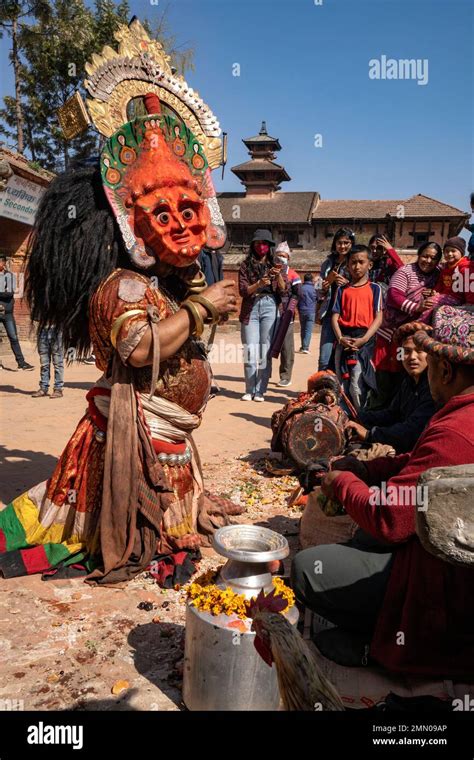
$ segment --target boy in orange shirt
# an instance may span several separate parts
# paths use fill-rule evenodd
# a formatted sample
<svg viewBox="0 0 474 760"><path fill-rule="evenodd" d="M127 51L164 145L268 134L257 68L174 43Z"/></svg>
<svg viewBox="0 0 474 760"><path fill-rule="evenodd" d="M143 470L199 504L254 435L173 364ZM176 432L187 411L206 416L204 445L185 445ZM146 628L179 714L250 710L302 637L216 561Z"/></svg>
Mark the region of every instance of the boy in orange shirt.
<svg viewBox="0 0 474 760"><path fill-rule="evenodd" d="M375 388L375 372L372 362L375 334L382 321L382 291L380 285L369 281L369 272L372 266L370 251L365 245L355 245L347 255L347 266L351 279L348 284L338 288L333 308L332 326L337 342L335 353L336 372L340 381L348 380L351 399L357 411L363 406L368 388Z"/></svg>

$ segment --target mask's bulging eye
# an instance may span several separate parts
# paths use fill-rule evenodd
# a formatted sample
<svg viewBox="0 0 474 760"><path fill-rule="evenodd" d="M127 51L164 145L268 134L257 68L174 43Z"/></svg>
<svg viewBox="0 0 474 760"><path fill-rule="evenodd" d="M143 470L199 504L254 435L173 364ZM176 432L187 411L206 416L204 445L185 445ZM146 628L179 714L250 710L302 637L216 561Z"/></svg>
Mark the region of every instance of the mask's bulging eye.
<svg viewBox="0 0 474 760"><path fill-rule="evenodd" d="M185 221L191 221L195 216L195 212L190 208L185 208L182 212L182 216Z"/></svg>
<svg viewBox="0 0 474 760"><path fill-rule="evenodd" d="M170 216L168 212L162 212L157 215L157 219L158 223L164 226L168 224L170 219Z"/></svg>

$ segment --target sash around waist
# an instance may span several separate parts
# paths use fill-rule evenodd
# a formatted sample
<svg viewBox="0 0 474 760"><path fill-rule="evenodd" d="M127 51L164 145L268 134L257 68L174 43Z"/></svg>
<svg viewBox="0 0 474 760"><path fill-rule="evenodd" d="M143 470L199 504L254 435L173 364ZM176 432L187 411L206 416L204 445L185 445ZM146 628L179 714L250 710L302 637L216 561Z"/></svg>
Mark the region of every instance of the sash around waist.
<svg viewBox="0 0 474 760"><path fill-rule="evenodd" d="M170 443L180 443L189 438L193 430L199 426L201 421L200 415L190 413L177 404L161 397L153 396L151 401L148 393L139 393L140 399L146 421L153 438L157 438ZM98 412L107 420L109 412L111 385L105 377L101 377L95 385L87 395L89 403L93 403Z"/></svg>

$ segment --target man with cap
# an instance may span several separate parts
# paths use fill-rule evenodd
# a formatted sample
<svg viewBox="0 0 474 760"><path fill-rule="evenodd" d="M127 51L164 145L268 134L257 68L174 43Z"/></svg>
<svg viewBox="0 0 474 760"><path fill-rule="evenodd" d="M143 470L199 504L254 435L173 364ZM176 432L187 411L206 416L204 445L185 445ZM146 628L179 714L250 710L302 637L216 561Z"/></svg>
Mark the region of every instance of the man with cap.
<svg viewBox="0 0 474 760"><path fill-rule="evenodd" d="M361 528L346 545L326 545L307 549L297 555L293 564L293 587L298 599L336 627L324 630L315 637L319 649L342 664L367 664L367 655L389 670L411 675L470 680L474 679L474 578L472 569L443 561L423 549L415 530L416 509L428 509L424 489L416 488L420 474L431 468L474 463L474 312L472 307L463 308L444 305L434 312L432 328L420 322L414 336L415 344L427 353L429 386L438 410L425 429L411 453L364 462L348 457L335 461L322 483L322 492L340 502Z"/></svg>
<svg viewBox="0 0 474 760"><path fill-rule="evenodd" d="M281 378L277 384L280 387L287 387L291 385L291 381L295 350L294 347L294 317L299 296L299 292L302 281L297 272L289 267L289 260L291 255L291 251L286 240L276 245L275 254L277 263L282 264L282 272L286 286L286 290L282 298L280 309L280 316L283 316L287 310L291 313L287 314L288 326L281 347L279 373Z"/></svg>

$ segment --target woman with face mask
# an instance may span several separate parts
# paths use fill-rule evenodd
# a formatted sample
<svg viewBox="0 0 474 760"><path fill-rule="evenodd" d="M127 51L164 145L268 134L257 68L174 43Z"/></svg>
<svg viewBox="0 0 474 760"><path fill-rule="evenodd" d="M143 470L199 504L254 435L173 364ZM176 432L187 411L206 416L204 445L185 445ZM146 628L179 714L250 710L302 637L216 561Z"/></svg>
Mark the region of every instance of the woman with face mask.
<svg viewBox="0 0 474 760"><path fill-rule="evenodd" d="M242 263L239 272L239 291L242 301L240 314L241 336L244 353L245 393L241 400L263 402L271 373L271 359L269 350L278 319L278 305L286 287L281 271L281 264L276 263L273 248L275 244L269 230L259 229L254 233L247 257Z"/></svg>

